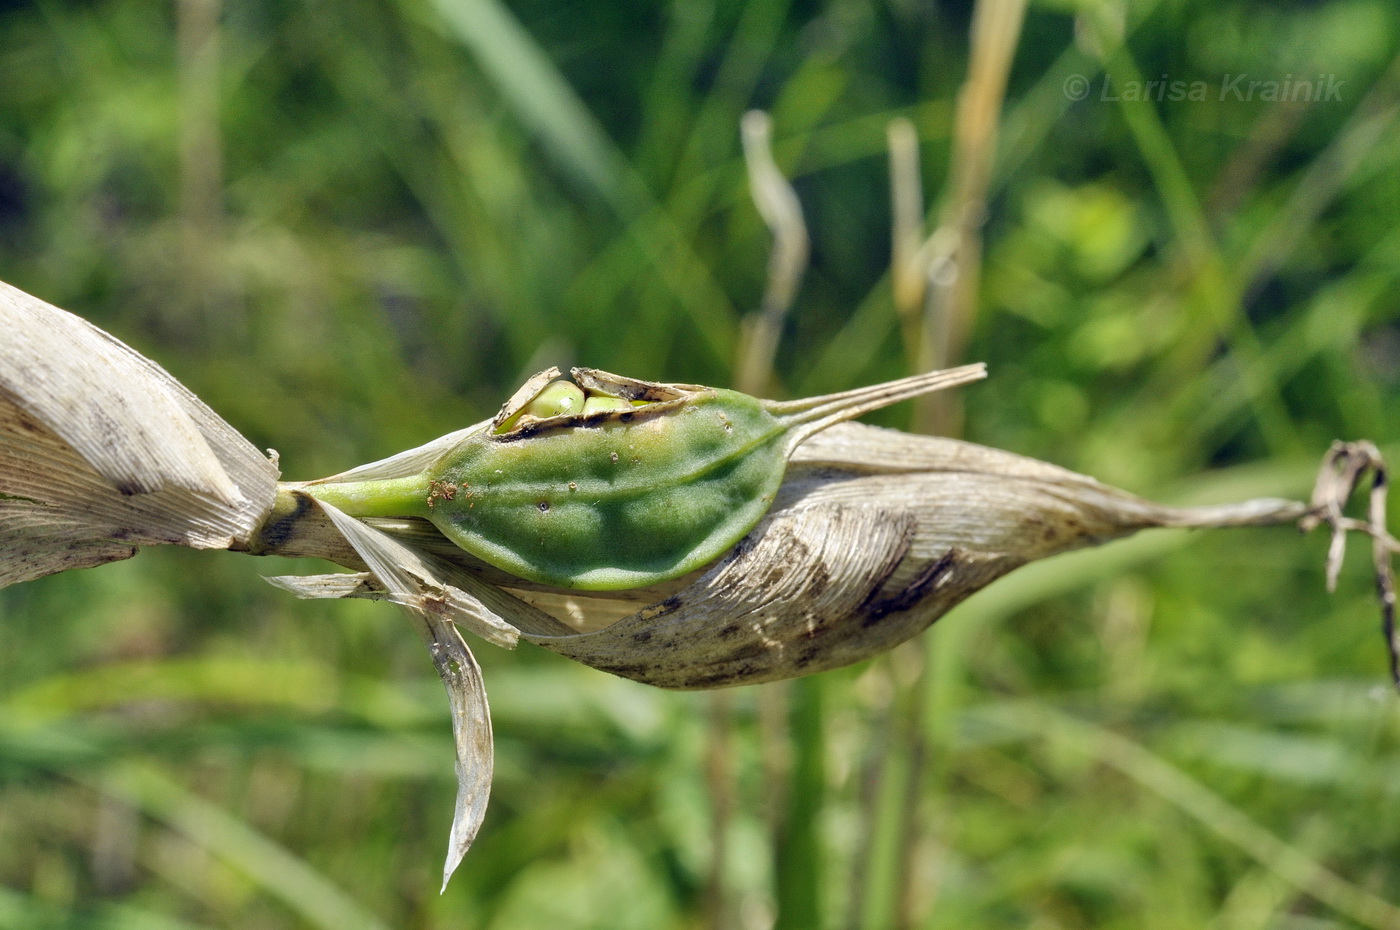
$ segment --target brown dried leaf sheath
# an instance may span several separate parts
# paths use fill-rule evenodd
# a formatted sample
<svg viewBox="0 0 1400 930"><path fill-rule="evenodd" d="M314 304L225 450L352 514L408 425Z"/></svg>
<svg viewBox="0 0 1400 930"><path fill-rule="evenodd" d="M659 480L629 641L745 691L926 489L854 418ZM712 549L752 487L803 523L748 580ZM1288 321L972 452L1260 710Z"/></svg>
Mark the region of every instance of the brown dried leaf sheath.
<svg viewBox="0 0 1400 930"><path fill-rule="evenodd" d="M593 666L663 687L701 688L786 678L849 664L883 652L917 634L962 600L1013 568L1046 556L1116 538L1146 527L1273 523L1297 519L1307 508L1288 501L1260 501L1243 508L1180 510L1162 507L1051 465L967 443L915 436L867 426L845 425L818 435L798 450L774 508L760 526L721 563L692 584L600 631L567 637L524 636L539 644Z"/></svg>

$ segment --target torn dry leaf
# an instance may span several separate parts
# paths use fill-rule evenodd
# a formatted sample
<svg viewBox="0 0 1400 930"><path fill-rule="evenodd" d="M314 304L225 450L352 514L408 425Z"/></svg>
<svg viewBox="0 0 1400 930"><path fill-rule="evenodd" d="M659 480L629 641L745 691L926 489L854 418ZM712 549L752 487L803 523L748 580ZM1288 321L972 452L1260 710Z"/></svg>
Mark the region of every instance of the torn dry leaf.
<svg viewBox="0 0 1400 930"><path fill-rule="evenodd" d="M89 567L134 556L137 546L166 543L220 549L241 547L251 538L273 504L278 476L277 466L160 367L93 325L0 281L0 475L0 587L72 568Z"/></svg>

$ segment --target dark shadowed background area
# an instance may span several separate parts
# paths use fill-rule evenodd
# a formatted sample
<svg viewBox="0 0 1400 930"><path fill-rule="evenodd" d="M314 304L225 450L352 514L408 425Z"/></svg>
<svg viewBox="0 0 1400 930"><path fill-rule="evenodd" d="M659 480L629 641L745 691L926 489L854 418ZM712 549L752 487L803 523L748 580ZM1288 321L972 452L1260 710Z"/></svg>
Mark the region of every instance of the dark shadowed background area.
<svg viewBox="0 0 1400 930"><path fill-rule="evenodd" d="M483 832L444 896L436 894L454 794L448 707L431 665L404 618L386 604L296 602L258 577L325 566L174 549L0 591L0 927L31 928L889 928L1400 928L1400 702L1388 691L1366 554L1353 551L1335 597L1323 592L1324 538L1250 530L1157 534L1025 569L977 596L895 655L793 684L736 690L724 704L617 680L525 645L515 653L480 646L498 739L496 788ZM812 237L812 264L784 329L767 394L780 398L843 389L909 373L891 293L887 123L904 116L918 128L924 188L936 216L969 58L972 4L914 2L546 2L542 0L56 0L0 3L0 278L100 325L164 365L259 446L277 448L288 479L328 475L489 416L528 372L570 362L663 381L732 384L743 319L762 299L770 235L749 199L737 122L750 107L772 113L776 161L797 187ZM1400 458L1400 15L1389 0L1314 2L1037 0L1028 7L1012 63L989 187L979 311L962 361L986 360L991 379L962 392L966 438L1051 461L1170 503L1304 495L1331 440L1369 437ZM907 426L907 404L871 420Z"/></svg>

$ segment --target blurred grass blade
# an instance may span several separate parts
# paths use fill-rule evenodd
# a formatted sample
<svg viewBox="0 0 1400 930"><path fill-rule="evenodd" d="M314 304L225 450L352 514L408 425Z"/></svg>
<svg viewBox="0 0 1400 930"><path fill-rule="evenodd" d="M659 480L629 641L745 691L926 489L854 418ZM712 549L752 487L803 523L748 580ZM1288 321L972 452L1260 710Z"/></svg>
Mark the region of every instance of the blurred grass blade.
<svg viewBox="0 0 1400 930"><path fill-rule="evenodd" d="M1394 137L1394 125L1400 114L1400 56L1397 56L1330 143L1300 175L1297 185L1249 246L1241 262L1240 275L1247 294L1254 294L1293 257L1308 231L1315 229L1322 213L1342 192L1358 170L1366 166L1368 157L1375 149Z"/></svg>
<svg viewBox="0 0 1400 930"><path fill-rule="evenodd" d="M311 925L332 930L387 930L386 925L301 859L224 810L190 792L154 768L136 763L125 763L100 775L82 776L78 779L104 792L116 794L167 825L249 877L281 899Z"/></svg>
<svg viewBox="0 0 1400 930"><path fill-rule="evenodd" d="M795 697L790 710L793 761L781 830L774 840L777 911L776 930L801 930L821 926L824 898L822 878L827 872L822 839L823 812L827 804L826 774L824 756L826 751L823 677L812 676L794 682Z"/></svg>
<svg viewBox="0 0 1400 930"><path fill-rule="evenodd" d="M483 71L496 86L528 129L537 135L563 167L613 203L621 191L623 169L614 146L589 109L510 10L497 0L432 0L453 34L470 50Z"/></svg>
<svg viewBox="0 0 1400 930"><path fill-rule="evenodd" d="M1296 888L1361 925L1383 930L1400 927L1400 907L1343 878L1296 846L1284 840L1205 785L1139 743L1114 732L1043 705L1013 702L971 711L970 716L997 725L1007 725L1028 737L1044 736L1074 745L1164 798Z"/></svg>
<svg viewBox="0 0 1400 930"><path fill-rule="evenodd" d="M211 925L193 923L149 910L123 905L108 905L85 911L85 918L80 922L66 909L50 903L37 896L30 896L0 886L0 930L36 930L40 928L89 928L93 930L212 930Z"/></svg>
<svg viewBox="0 0 1400 930"><path fill-rule="evenodd" d="M1213 764L1259 775L1274 780L1311 785L1328 785L1342 791L1365 770L1366 761L1349 752L1341 740L1293 733L1281 733L1271 729L1204 720L1180 725L1173 734L1177 755L1198 758ZM1393 789L1400 791L1399 783Z"/></svg>

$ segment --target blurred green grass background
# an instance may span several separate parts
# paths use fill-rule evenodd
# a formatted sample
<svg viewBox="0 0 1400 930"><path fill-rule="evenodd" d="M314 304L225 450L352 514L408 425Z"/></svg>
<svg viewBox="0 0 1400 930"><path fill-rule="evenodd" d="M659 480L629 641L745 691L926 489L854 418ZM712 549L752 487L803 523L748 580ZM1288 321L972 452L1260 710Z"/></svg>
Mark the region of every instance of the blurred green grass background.
<svg viewBox="0 0 1400 930"><path fill-rule="evenodd" d="M977 596L900 652L860 667L713 698L648 690L532 649L478 648L496 721L497 775L485 828L444 897L435 891L454 795L449 724L440 684L404 620L386 605L294 602L257 577L315 566L171 550L0 591L0 927L33 928L1229 928L1400 927L1400 725L1386 676L1365 557L1355 552L1334 598L1323 593L1324 541L1279 530L1157 534L1025 569ZM490 414L526 372L569 362L668 381L731 384L742 322L763 294L769 236L748 197L737 125L749 107L772 112L777 162L795 183L811 230L813 261L781 340L769 394L785 397L845 388L908 373L891 296L886 124L906 116L919 132L925 190L942 190L969 51L970 3L729 1L564 4L530 0L246 0L0 2L0 278L93 321L162 363L258 445L278 449L288 478L315 477L400 450ZM1400 414L1400 15L1388 0L1037 2L1030 3L1012 65L989 196L979 314L965 357L990 363L991 380L964 391L966 438L1055 462L1172 503L1307 493L1316 463L1333 438L1372 438L1394 453ZM1204 99L1131 99L1133 80L1202 82ZM1270 101L1254 80L1335 86L1334 99ZM873 419L906 426L908 409Z"/></svg>

